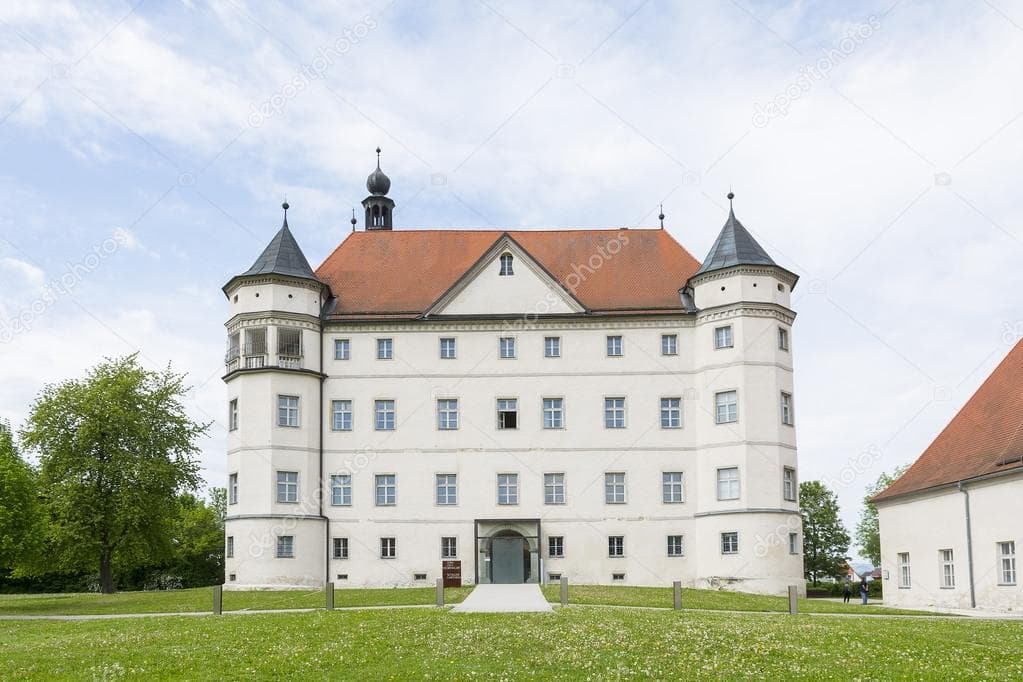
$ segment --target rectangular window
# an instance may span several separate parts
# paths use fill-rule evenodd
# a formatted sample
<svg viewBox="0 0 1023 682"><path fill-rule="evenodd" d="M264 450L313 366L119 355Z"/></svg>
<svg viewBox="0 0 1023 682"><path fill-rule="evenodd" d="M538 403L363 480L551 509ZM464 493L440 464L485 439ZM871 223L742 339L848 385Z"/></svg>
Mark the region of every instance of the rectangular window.
<svg viewBox="0 0 1023 682"><path fill-rule="evenodd" d="M624 557L624 536L608 536L608 556L612 558L617 558Z"/></svg>
<svg viewBox="0 0 1023 682"><path fill-rule="evenodd" d="M298 472L290 471L278 471L276 475L276 498L278 503L298 503Z"/></svg>
<svg viewBox="0 0 1023 682"><path fill-rule="evenodd" d="M799 539L798 533L792 532L788 536L789 542L789 553L794 555L799 553Z"/></svg>
<svg viewBox="0 0 1023 682"><path fill-rule="evenodd" d="M377 359L384 360L388 360L393 359L393 339L389 338L379 338L376 340L377 344Z"/></svg>
<svg viewBox="0 0 1023 682"><path fill-rule="evenodd" d="M797 497L796 474L795 469L786 466L783 470L783 496L786 501L796 501Z"/></svg>
<svg viewBox="0 0 1023 682"><path fill-rule="evenodd" d="M335 537L333 540L333 558L337 560L345 560L349 558L349 539L346 537Z"/></svg>
<svg viewBox="0 0 1023 682"><path fill-rule="evenodd" d="M613 572L612 575L612 582L625 582L625 573L619 572Z"/></svg>
<svg viewBox="0 0 1023 682"><path fill-rule="evenodd" d="M519 493L518 474L511 473L497 474L497 503L500 505L518 505Z"/></svg>
<svg viewBox="0 0 1023 682"><path fill-rule="evenodd" d="M231 363L240 357L240 332L236 332L229 335L228 340L228 348L225 360L226 363Z"/></svg>
<svg viewBox="0 0 1023 682"><path fill-rule="evenodd" d="M440 359L455 359L456 355L456 342L455 338L440 338Z"/></svg>
<svg viewBox="0 0 1023 682"><path fill-rule="evenodd" d="M375 475L376 495L375 493L376 506L394 506L396 503L396 475L392 474Z"/></svg>
<svg viewBox="0 0 1023 682"><path fill-rule="evenodd" d="M436 481L436 504L441 505L453 505L457 504L457 474L437 474L435 479Z"/></svg>
<svg viewBox="0 0 1023 682"><path fill-rule="evenodd" d="M548 536L548 558L564 558L564 536Z"/></svg>
<svg viewBox="0 0 1023 682"><path fill-rule="evenodd" d="M380 539L380 553L381 559L392 559L396 558L396 539L392 537L384 537Z"/></svg>
<svg viewBox="0 0 1023 682"><path fill-rule="evenodd" d="M229 403L229 431L237 430L238 426L238 399L232 399Z"/></svg>
<svg viewBox="0 0 1023 682"><path fill-rule="evenodd" d="M619 335L610 335L606 337L606 352L608 357L619 357L623 355L623 337Z"/></svg>
<svg viewBox="0 0 1023 682"><path fill-rule="evenodd" d="M517 418L518 412L517 403L517 399L497 399L497 429L517 429Z"/></svg>
<svg viewBox="0 0 1023 682"><path fill-rule="evenodd" d="M265 359L267 351L266 332L266 328L245 329L245 344L243 350L245 356L245 368L257 368L262 367L266 364Z"/></svg>
<svg viewBox="0 0 1023 682"><path fill-rule="evenodd" d="M458 429L458 399L439 399L437 403L438 430L454 430Z"/></svg>
<svg viewBox="0 0 1023 682"><path fill-rule="evenodd" d="M441 537L441 559L454 559L458 557L457 546L457 538L452 536Z"/></svg>
<svg viewBox="0 0 1023 682"><path fill-rule="evenodd" d="M277 347L278 361L281 366L289 366L288 360L297 360L301 358L303 354L302 349L302 331L297 329L277 327Z"/></svg>
<svg viewBox="0 0 1023 682"><path fill-rule="evenodd" d="M353 421L352 400L334 400L332 403L332 430L337 431L350 431L353 427Z"/></svg>
<svg viewBox="0 0 1023 682"><path fill-rule="evenodd" d="M238 473L232 473L229 475L228 498L228 504L238 504Z"/></svg>
<svg viewBox="0 0 1023 682"><path fill-rule="evenodd" d="M670 503L684 503L684 476L683 472L662 472L662 502L667 504Z"/></svg>
<svg viewBox="0 0 1023 682"><path fill-rule="evenodd" d="M499 340L500 357L507 359L516 357L516 352L515 337L501 337Z"/></svg>
<svg viewBox="0 0 1023 682"><path fill-rule="evenodd" d="M715 394L715 419L717 424L732 423L737 422L738 418L737 413L737 392L733 390L721 392Z"/></svg>
<svg viewBox="0 0 1023 682"><path fill-rule="evenodd" d="M350 506L352 503L352 483L350 474L339 474L330 476L331 488L331 504L334 506Z"/></svg>
<svg viewBox="0 0 1023 682"><path fill-rule="evenodd" d="M719 468L717 471L717 500L737 500L740 496L740 488L739 469L735 467Z"/></svg>
<svg viewBox="0 0 1023 682"><path fill-rule="evenodd" d="M549 336L544 338L544 357L551 358L561 357L561 338L556 336Z"/></svg>
<svg viewBox="0 0 1023 682"><path fill-rule="evenodd" d="M294 536L288 535L277 536L276 553L276 558L294 558Z"/></svg>
<svg viewBox="0 0 1023 682"><path fill-rule="evenodd" d="M283 427L299 427L299 396L278 395L278 426Z"/></svg>
<svg viewBox="0 0 1023 682"><path fill-rule="evenodd" d="M661 336L661 355L678 355L678 338L677 334L665 334Z"/></svg>
<svg viewBox="0 0 1023 682"><path fill-rule="evenodd" d="M682 423L681 402L681 398L677 397L660 398L660 420L661 428L668 429L681 428Z"/></svg>
<svg viewBox="0 0 1023 682"><path fill-rule="evenodd" d="M714 331L715 347L717 349L729 348L733 347L733 336L732 325L717 327Z"/></svg>
<svg viewBox="0 0 1023 682"><path fill-rule="evenodd" d="M943 549L939 551L939 555L941 570L941 587L948 589L955 587L955 576L953 554L953 549Z"/></svg>
<svg viewBox="0 0 1023 682"><path fill-rule="evenodd" d="M721 554L737 554L739 550L738 543L738 532L723 532L721 535Z"/></svg>
<svg viewBox="0 0 1023 682"><path fill-rule="evenodd" d="M564 424L563 398L543 398L543 427L546 429L558 429L563 428Z"/></svg>
<svg viewBox="0 0 1023 682"><path fill-rule="evenodd" d="M395 400L375 400L375 430L395 430Z"/></svg>
<svg viewBox="0 0 1023 682"><path fill-rule="evenodd" d="M667 535L667 556L672 557L680 557L684 555L683 544L683 535Z"/></svg>
<svg viewBox="0 0 1023 682"><path fill-rule="evenodd" d="M226 558L234 558L234 536L226 536L226 543L225 554Z"/></svg>
<svg viewBox="0 0 1023 682"><path fill-rule="evenodd" d="M898 585L901 588L911 588L911 582L910 557L909 553L898 553L897 557L898 561L899 574Z"/></svg>
<svg viewBox="0 0 1023 682"><path fill-rule="evenodd" d="M782 391L780 404L781 410L781 420L783 425L793 425L794 421L792 399L792 395Z"/></svg>
<svg viewBox="0 0 1023 682"><path fill-rule="evenodd" d="M611 429L616 428L625 428L625 397L614 397L612 398L605 398L605 428Z"/></svg>
<svg viewBox="0 0 1023 682"><path fill-rule="evenodd" d="M623 472L610 472L605 474L605 503L610 504L624 504L626 501L626 489L625 478L626 474Z"/></svg>
<svg viewBox="0 0 1023 682"><path fill-rule="evenodd" d="M334 360L349 360L351 356L350 350L351 352L350 340L346 338L342 339L334 339Z"/></svg>
<svg viewBox="0 0 1023 682"><path fill-rule="evenodd" d="M544 473L544 503L549 505L560 504L565 504L566 500L565 473Z"/></svg>
<svg viewBox="0 0 1023 682"><path fill-rule="evenodd" d="M1015 541L1004 541L998 543L999 565L999 585L1014 585L1017 583Z"/></svg>
<svg viewBox="0 0 1023 682"><path fill-rule="evenodd" d="M787 351L789 350L789 333L787 329L779 326L778 331L778 346L780 350Z"/></svg>

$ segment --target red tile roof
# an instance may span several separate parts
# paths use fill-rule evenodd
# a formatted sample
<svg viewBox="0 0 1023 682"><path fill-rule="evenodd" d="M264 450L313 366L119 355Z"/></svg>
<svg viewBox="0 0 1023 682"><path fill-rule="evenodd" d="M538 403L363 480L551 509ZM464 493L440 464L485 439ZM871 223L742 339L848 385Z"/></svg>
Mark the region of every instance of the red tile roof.
<svg viewBox="0 0 1023 682"><path fill-rule="evenodd" d="M658 229L607 229L591 230L504 231L498 230L419 230L365 231L351 233L315 272L317 277L329 285L339 304L331 316L336 319L359 317L415 317L427 310L506 233L592 312L682 312L678 291L701 264L666 231Z"/></svg>
<svg viewBox="0 0 1023 682"><path fill-rule="evenodd" d="M1020 457L1023 453L1023 341L1020 341L994 371L941 433L908 470L890 486L875 497L875 501L990 474L1023 467Z"/></svg>

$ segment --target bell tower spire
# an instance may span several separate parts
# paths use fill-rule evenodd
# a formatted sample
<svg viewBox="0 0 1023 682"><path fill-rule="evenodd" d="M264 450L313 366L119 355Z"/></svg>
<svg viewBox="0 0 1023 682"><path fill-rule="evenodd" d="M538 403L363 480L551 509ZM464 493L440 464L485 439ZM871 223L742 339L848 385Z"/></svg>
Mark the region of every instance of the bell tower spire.
<svg viewBox="0 0 1023 682"><path fill-rule="evenodd" d="M392 216L395 202L386 195L390 188L390 180L380 167L380 157L381 149L377 146L377 167L367 178L366 187L370 194L361 202L365 209L365 229L370 231L381 230L393 230Z"/></svg>

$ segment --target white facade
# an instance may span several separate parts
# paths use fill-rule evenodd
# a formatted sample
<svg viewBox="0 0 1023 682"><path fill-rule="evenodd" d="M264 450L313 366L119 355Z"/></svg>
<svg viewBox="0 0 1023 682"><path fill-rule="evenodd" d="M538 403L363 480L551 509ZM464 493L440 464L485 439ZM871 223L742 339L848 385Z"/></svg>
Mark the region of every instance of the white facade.
<svg viewBox="0 0 1023 682"><path fill-rule="evenodd" d="M803 585L793 393L791 275L774 266L738 266L697 275L690 283L698 313L593 317L581 314L577 303L512 243L474 270L423 319L338 323L320 317L329 292L312 281L277 275L235 278L225 290L230 302L229 336L238 334L238 353L229 353L226 397L237 416L228 437L229 504L226 531L233 554L225 560L229 589L318 587L331 580L340 587L426 585L441 575L442 560L459 560L464 584L507 579L509 568L503 537L523 542L522 580L544 582L562 575L574 583L664 585L679 579L686 585L782 594L790 584ZM516 400L516 428L499 428L498 400ZM277 348L281 330L301 330L301 350ZM350 406L351 429L334 429L335 400ZM438 476L454 476L454 501L438 497ZM562 475L564 502L545 486L545 473ZM266 348L246 346L246 331L266 329ZM665 497L665 475L672 484L681 474L683 498ZM500 276L499 256L513 255L516 275ZM341 486L335 500L331 476L350 476L350 493ZM680 423L675 427L672 401L662 424L662 401L678 399ZM621 336L621 356L608 356L608 336ZM502 339L514 339L514 357L501 357ZM454 339L454 357L442 357L442 339ZM561 356L547 357L548 338L557 338ZM391 358L378 359L378 345L390 344ZM545 416L545 400L560 400L560 425L551 402ZM615 428L619 415L617 399L623 399L624 428ZM336 359L335 350L347 346L347 359ZM548 315L534 316L539 301Z"/></svg>

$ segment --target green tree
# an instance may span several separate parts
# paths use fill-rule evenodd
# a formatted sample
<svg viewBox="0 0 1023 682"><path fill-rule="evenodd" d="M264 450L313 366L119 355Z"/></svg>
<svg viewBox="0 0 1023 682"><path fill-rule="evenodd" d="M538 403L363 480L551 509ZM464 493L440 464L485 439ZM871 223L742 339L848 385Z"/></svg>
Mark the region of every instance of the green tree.
<svg viewBox="0 0 1023 682"><path fill-rule="evenodd" d="M181 400L186 391L182 376L167 369L156 373L140 367L137 354L100 363L82 379L46 386L33 405L22 435L23 444L37 452L40 460L39 483L42 501L49 519L49 539L54 562L64 569L99 571L101 591L114 592L114 568L122 569L170 558L172 529L178 512L178 492L195 489L199 482L196 439L207 431L208 424L196 424L188 418Z"/></svg>
<svg viewBox="0 0 1023 682"><path fill-rule="evenodd" d="M800 484L800 508L803 529L804 575L816 585L821 577L840 577L845 573L850 537L839 517L839 507L835 493L820 481L808 481Z"/></svg>
<svg viewBox="0 0 1023 682"><path fill-rule="evenodd" d="M0 421L0 571L11 571L35 554L41 545L42 535L42 520L37 496L36 475L31 466L23 460L17 451L9 425Z"/></svg>
<svg viewBox="0 0 1023 682"><path fill-rule="evenodd" d="M855 536L858 544L860 553L869 559L875 567L880 565L881 554L877 506L871 500L876 495L887 488L904 473L909 465L903 465L896 468L891 475L883 472L874 484L867 487L863 507L855 532Z"/></svg>
<svg viewBox="0 0 1023 682"><path fill-rule="evenodd" d="M213 489L213 500L209 503L188 493L182 493L178 498L178 512L173 529L172 542L174 546L173 557L165 570L179 578L184 586L204 586L224 583L224 540L223 523L217 505L217 489Z"/></svg>

